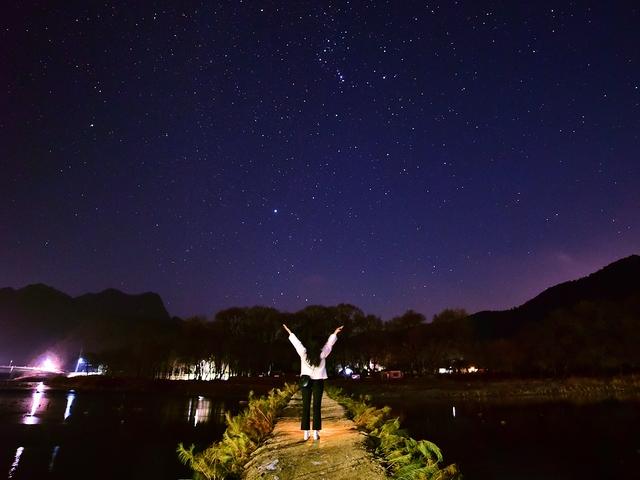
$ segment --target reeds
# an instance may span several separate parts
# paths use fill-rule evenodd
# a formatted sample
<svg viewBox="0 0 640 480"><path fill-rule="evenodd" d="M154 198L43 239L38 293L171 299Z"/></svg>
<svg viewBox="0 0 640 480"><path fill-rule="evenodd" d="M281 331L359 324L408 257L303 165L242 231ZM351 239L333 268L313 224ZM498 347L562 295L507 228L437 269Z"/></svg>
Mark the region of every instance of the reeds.
<svg viewBox="0 0 640 480"><path fill-rule="evenodd" d="M244 464L248 461L250 455L271 432L274 426L277 415L287 404L293 393L297 390L297 386L286 384L283 389L272 389L267 396L255 398L250 392L247 408L237 415L232 417L228 412L225 416L227 428L221 441L216 442L201 452L194 452L195 446L186 449L182 443L178 444L177 451L180 461L191 468L194 472L194 480L212 480L240 478Z"/></svg>
<svg viewBox="0 0 640 480"><path fill-rule="evenodd" d="M342 393L340 389L328 387L327 393L346 408L349 415L357 426L367 434L368 446L378 458L380 458L393 478L405 480L459 480L463 477L455 464L440 468L443 458L439 448L433 443L427 440L416 440L410 437L405 430L401 429L399 419L391 417L391 411L390 407L377 408L369 405L364 398L354 399Z"/></svg>

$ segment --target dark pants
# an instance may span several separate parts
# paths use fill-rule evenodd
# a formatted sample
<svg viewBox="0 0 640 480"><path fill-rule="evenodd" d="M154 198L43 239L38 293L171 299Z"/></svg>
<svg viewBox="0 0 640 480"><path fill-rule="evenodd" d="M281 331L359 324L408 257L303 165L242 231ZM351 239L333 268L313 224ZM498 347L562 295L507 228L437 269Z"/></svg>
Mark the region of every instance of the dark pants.
<svg viewBox="0 0 640 480"><path fill-rule="evenodd" d="M324 387L324 382L323 378L318 380L310 380L310 386L303 388L301 388L303 405L302 409L301 430L310 430L310 410L311 398L313 395L313 430L321 430L321 404Z"/></svg>

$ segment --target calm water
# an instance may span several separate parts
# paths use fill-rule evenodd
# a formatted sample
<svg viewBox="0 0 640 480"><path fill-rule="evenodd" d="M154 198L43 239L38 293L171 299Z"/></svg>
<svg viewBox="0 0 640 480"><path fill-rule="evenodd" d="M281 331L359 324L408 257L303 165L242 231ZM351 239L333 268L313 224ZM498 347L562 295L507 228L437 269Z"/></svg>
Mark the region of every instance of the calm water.
<svg viewBox="0 0 640 480"><path fill-rule="evenodd" d="M195 396L107 393L48 392L34 385L33 391L0 391L0 478L19 479L135 479L173 480L190 477L190 472L178 462L175 450L180 441L202 447L219 438L224 430L223 410L238 411L238 399L223 399Z"/></svg>
<svg viewBox="0 0 640 480"><path fill-rule="evenodd" d="M0 479L136 479L173 480L190 477L190 472L176 460L175 448L179 441L203 447L220 438L224 428L223 410L238 411L240 398L221 398L173 395L101 393L49 392L34 385L33 391L0 391ZM637 473L640 462L640 402L610 402L582 405L569 403L503 404L480 402L445 403L437 402L416 403L404 398L400 401L386 400L414 437L431 439L443 449L446 463L457 463L468 480L495 480L640 478Z"/></svg>
<svg viewBox="0 0 640 480"><path fill-rule="evenodd" d="M385 401L390 405L414 438L426 438L436 443L443 451L446 463L457 463L468 480L546 480L640 478L640 402L608 402L580 405L567 402L528 404L501 404L481 402L448 403L436 402L417 405L405 399L401 402Z"/></svg>

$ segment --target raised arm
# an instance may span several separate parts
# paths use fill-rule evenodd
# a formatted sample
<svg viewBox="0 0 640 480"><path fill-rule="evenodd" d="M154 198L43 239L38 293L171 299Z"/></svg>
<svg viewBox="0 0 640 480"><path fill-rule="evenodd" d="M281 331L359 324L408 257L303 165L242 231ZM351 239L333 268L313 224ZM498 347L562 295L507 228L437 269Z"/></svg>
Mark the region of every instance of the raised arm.
<svg viewBox="0 0 640 480"><path fill-rule="evenodd" d="M330 336L326 343L322 349L321 354L321 358L327 358L331 352L333 346L337 340L337 335L341 332L344 327L340 325Z"/></svg>
<svg viewBox="0 0 640 480"><path fill-rule="evenodd" d="M282 325L289 334L289 340L292 344L301 358L306 358L306 349L292 331L284 324Z"/></svg>

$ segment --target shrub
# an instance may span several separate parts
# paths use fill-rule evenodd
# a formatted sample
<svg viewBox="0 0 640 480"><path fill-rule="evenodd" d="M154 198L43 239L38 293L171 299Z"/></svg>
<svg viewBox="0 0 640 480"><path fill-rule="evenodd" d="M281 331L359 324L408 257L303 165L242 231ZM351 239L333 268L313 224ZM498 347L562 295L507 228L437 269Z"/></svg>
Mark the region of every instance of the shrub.
<svg viewBox="0 0 640 480"><path fill-rule="evenodd" d="M227 427L221 440L213 444L201 452L195 453L193 445L187 450L181 442L177 448L179 460L194 471L194 480L214 480L240 478L244 464L248 461L251 454L257 447L272 432L277 415L287 404L293 393L297 390L297 386L288 384L282 389L272 389L267 396L255 398L252 391L249 395L249 400L247 408L236 416L232 416L227 412L225 416Z"/></svg>
<svg viewBox="0 0 640 480"><path fill-rule="evenodd" d="M391 417L391 411L389 407L378 408L368 405L364 399L356 400L342 393L340 389L328 387L327 393L346 408L348 415L358 427L367 433L367 444L376 456L382 460L393 478L405 480L459 480L463 477L454 463L441 469L440 465L443 461L443 456L438 446L427 440L416 440L410 437L405 430L401 429L399 419Z"/></svg>

